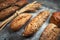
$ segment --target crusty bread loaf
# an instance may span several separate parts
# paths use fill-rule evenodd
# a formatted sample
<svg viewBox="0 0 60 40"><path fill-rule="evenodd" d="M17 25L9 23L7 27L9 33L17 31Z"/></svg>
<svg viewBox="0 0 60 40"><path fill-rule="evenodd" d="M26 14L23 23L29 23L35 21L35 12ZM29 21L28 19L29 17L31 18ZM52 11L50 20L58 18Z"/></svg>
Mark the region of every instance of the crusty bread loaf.
<svg viewBox="0 0 60 40"><path fill-rule="evenodd" d="M17 10L20 8L16 6L12 6L10 7L5 9L1 11L0 12L0 20L4 20L5 19L12 14Z"/></svg>
<svg viewBox="0 0 60 40"><path fill-rule="evenodd" d="M0 0L0 3L4 2L6 0Z"/></svg>
<svg viewBox="0 0 60 40"><path fill-rule="evenodd" d="M4 2L0 3L0 10L1 10L10 6L16 2L18 0L5 0Z"/></svg>
<svg viewBox="0 0 60 40"><path fill-rule="evenodd" d="M60 12L54 12L51 17L50 20L50 22L55 24L59 26L57 27L60 27Z"/></svg>
<svg viewBox="0 0 60 40"><path fill-rule="evenodd" d="M40 12L36 17L32 19L25 29L23 33L23 36L30 36L36 32L42 25L46 20L47 19L49 15L49 11L42 11L44 12Z"/></svg>
<svg viewBox="0 0 60 40"><path fill-rule="evenodd" d="M27 4L28 2L27 0L15 0L15 1L14 0L7 0L4 3L3 2L0 4L0 9L3 9L3 10L0 11L0 20L3 20L6 19L6 17L10 16L12 14L16 11L25 5L24 5ZM10 7L7 7L8 6L11 4L11 6ZM3 9L4 7L7 7L7 8ZM14 3L14 4L11 4L11 3ZM6 2L6 4L5 3ZM12 2L10 3L10 2ZM17 1L17 2L16 2ZM9 3L10 3L10 4ZM5 5L5 6L4 6ZM4 15L4 16L3 16Z"/></svg>
<svg viewBox="0 0 60 40"><path fill-rule="evenodd" d="M17 31L18 30L30 19L32 15L28 13L25 13L21 14L18 16L13 20L12 21L10 27L13 31Z"/></svg>
<svg viewBox="0 0 60 40"><path fill-rule="evenodd" d="M57 40L59 38L57 38L60 33L60 28L58 28L55 24L51 23L50 23L43 32L40 38L40 40Z"/></svg>
<svg viewBox="0 0 60 40"><path fill-rule="evenodd" d="M15 5L20 7L25 5L29 2L26 0L19 0L19 1L15 3Z"/></svg>

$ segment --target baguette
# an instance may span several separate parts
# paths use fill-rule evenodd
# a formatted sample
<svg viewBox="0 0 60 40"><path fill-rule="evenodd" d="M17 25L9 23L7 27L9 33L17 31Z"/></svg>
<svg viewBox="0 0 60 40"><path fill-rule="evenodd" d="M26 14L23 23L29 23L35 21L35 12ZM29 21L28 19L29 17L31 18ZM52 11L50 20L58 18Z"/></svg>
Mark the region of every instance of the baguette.
<svg viewBox="0 0 60 40"><path fill-rule="evenodd" d="M46 27L46 28L42 34L40 38L40 40L58 40L58 37L60 33L60 28L58 28L55 24L51 23Z"/></svg>
<svg viewBox="0 0 60 40"><path fill-rule="evenodd" d="M24 14L21 14L18 16L13 20L12 21L10 25L10 27L13 31L17 31L18 30L30 19L32 15L27 13L22 13Z"/></svg>
<svg viewBox="0 0 60 40"><path fill-rule="evenodd" d="M1 10L10 6L16 2L18 0L7 0L1 3L0 4L0 10Z"/></svg>
<svg viewBox="0 0 60 40"><path fill-rule="evenodd" d="M12 14L17 10L20 8L16 6L12 6L10 7L5 9L1 11L0 12L0 20L4 20L5 19Z"/></svg>
<svg viewBox="0 0 60 40"><path fill-rule="evenodd" d="M36 32L37 32L37 30L41 27L44 22L45 20L46 22L47 17L48 19L49 13L48 11L42 11L44 12L40 12L36 17L32 19L30 23L28 24L23 33L23 36L30 36Z"/></svg>

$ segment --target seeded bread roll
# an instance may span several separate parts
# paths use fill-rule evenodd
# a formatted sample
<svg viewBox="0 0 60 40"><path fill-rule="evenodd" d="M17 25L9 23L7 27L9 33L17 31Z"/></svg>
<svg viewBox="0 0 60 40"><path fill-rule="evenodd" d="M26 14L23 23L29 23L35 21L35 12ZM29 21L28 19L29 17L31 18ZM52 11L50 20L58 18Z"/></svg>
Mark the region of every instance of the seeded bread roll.
<svg viewBox="0 0 60 40"><path fill-rule="evenodd" d="M40 38L40 40L58 40L58 37L60 33L60 28L58 28L55 24L51 23L50 23L43 32Z"/></svg>
<svg viewBox="0 0 60 40"><path fill-rule="evenodd" d="M22 14L21 14L18 16L13 20L12 21L10 25L10 27L13 31L17 31L18 30L30 19L32 15L28 13L24 13Z"/></svg>
<svg viewBox="0 0 60 40"><path fill-rule="evenodd" d="M10 7L5 9L1 11L0 12L0 20L4 20L12 14L17 10L20 8L16 6L12 6Z"/></svg>
<svg viewBox="0 0 60 40"><path fill-rule="evenodd" d="M23 36L30 36L36 32L42 25L46 20L47 19L49 15L49 11L42 11L44 12L40 12L36 17L32 19L28 25L26 27L23 33Z"/></svg>

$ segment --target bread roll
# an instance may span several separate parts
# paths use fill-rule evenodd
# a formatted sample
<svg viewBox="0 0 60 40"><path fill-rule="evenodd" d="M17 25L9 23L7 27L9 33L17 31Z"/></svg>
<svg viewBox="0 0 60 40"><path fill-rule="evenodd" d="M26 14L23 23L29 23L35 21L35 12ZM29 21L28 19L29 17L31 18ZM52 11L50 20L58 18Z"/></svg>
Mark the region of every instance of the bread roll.
<svg viewBox="0 0 60 40"><path fill-rule="evenodd" d="M10 25L10 27L13 31L17 31L18 30L30 19L32 15L27 13L22 13L24 14L21 14L18 16L13 20L12 21Z"/></svg>
<svg viewBox="0 0 60 40"><path fill-rule="evenodd" d="M40 40L58 40L58 37L60 33L60 28L58 28L55 24L51 23L50 23L43 32L41 36L40 35Z"/></svg>
<svg viewBox="0 0 60 40"><path fill-rule="evenodd" d="M37 31L42 25L46 20L47 19L49 15L49 11L42 11L44 12L40 12L36 17L32 19L28 25L26 27L23 33L23 36L30 36L36 32L37 32Z"/></svg>
<svg viewBox="0 0 60 40"><path fill-rule="evenodd" d="M50 22L55 24L59 26L57 27L60 27L60 12L54 12L51 17L50 20Z"/></svg>

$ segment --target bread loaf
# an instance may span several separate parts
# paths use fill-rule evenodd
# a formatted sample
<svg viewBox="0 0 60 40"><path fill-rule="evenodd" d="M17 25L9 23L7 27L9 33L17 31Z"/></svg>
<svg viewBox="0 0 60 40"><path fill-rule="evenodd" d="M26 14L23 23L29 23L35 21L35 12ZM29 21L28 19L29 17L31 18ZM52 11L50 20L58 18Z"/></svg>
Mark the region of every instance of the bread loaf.
<svg viewBox="0 0 60 40"><path fill-rule="evenodd" d="M18 30L30 19L32 15L27 13L22 13L24 14L21 14L18 16L13 20L12 21L10 25L10 27L13 31L17 31Z"/></svg>
<svg viewBox="0 0 60 40"><path fill-rule="evenodd" d="M58 40L58 37L60 33L60 28L58 28L55 24L51 23L50 23L43 32L41 36L40 35L40 40Z"/></svg>
<svg viewBox="0 0 60 40"><path fill-rule="evenodd" d="M60 26L60 12L54 12L51 17L50 20L50 22L56 24L59 28Z"/></svg>
<svg viewBox="0 0 60 40"><path fill-rule="evenodd" d="M1 10L10 6L16 2L18 0L5 0L4 2L0 3L0 10Z"/></svg>
<svg viewBox="0 0 60 40"><path fill-rule="evenodd" d="M49 15L49 11L42 11L44 12L40 12L36 17L32 19L28 25L26 27L23 33L23 36L30 36L36 32L42 25L46 20L47 19Z"/></svg>
<svg viewBox="0 0 60 40"><path fill-rule="evenodd" d="M20 8L16 6L12 6L10 7L5 9L1 11L0 12L0 20L4 20L5 19L15 12L15 11L19 9Z"/></svg>
<svg viewBox="0 0 60 40"><path fill-rule="evenodd" d="M15 5L20 7L25 5L29 2L26 0L19 0L19 1L15 3Z"/></svg>

